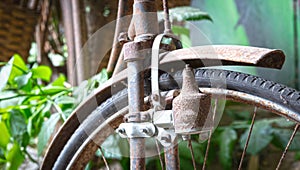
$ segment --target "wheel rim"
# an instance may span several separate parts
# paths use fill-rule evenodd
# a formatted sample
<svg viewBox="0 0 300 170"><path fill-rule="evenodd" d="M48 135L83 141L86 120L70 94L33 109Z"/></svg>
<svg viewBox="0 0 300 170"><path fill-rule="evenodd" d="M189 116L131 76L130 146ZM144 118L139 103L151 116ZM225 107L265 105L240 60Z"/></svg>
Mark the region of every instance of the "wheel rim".
<svg viewBox="0 0 300 170"><path fill-rule="evenodd" d="M95 130L85 141L77 151L68 165L68 169L80 169L84 168L86 164L94 154L95 152L108 136L112 134L119 124L123 122L123 116L128 112L128 108L125 107L115 114L108 119ZM222 97L226 96L226 100L230 100L255 106L259 107L298 123L300 122L300 116L295 112L287 107L285 107L263 98L241 92L230 90L225 89L207 88L200 88L201 92L208 94L212 94L216 97ZM112 127L114 128L107 128Z"/></svg>

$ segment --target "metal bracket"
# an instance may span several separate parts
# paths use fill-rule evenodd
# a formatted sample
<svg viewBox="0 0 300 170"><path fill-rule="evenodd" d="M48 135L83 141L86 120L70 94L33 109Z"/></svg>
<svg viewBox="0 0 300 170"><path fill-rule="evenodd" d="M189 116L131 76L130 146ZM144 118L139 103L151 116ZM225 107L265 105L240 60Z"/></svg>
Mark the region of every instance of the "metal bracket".
<svg viewBox="0 0 300 170"><path fill-rule="evenodd" d="M148 122L138 123L133 122L129 123L121 123L117 129L116 132L123 138L146 138L155 137L164 147L168 147L172 145L174 142L177 136L174 131L173 120L173 111L171 110L163 110L161 111L157 111L153 113L153 123ZM144 113L144 114L149 115L149 113L145 112Z"/></svg>
<svg viewBox="0 0 300 170"><path fill-rule="evenodd" d="M164 147L168 147L172 145L174 142L177 136L174 131L174 129L166 130L163 128L159 128L158 126L157 130L158 128L158 134L156 138Z"/></svg>
<svg viewBox="0 0 300 170"><path fill-rule="evenodd" d="M157 110L163 109L162 108L163 106L161 96L159 90L159 85L158 81L159 77L159 52L160 44L162 40L165 35L163 34L161 34L157 36L154 41L152 46L151 69L151 80L152 96L152 100L155 112Z"/></svg>
<svg viewBox="0 0 300 170"><path fill-rule="evenodd" d="M116 131L119 133L122 138L147 138L155 136L157 134L157 130L154 124L148 122L140 123L136 123L132 122L134 123L121 123L119 127L118 127Z"/></svg>
<svg viewBox="0 0 300 170"><path fill-rule="evenodd" d="M173 111L171 110L164 110L160 111L157 111L153 113L153 123L157 126L161 128L174 128L173 123Z"/></svg>
<svg viewBox="0 0 300 170"><path fill-rule="evenodd" d="M151 80L152 96L152 100L154 108L154 111L161 110L163 109L164 103L163 104L164 101L161 96L160 94L159 87L158 78L159 80L159 53L160 45L164 37L173 38L171 39L176 40L175 43L177 49L182 48L182 46L180 42L174 35L170 34L158 34L154 40L152 47L151 68L151 75L152 79Z"/></svg>

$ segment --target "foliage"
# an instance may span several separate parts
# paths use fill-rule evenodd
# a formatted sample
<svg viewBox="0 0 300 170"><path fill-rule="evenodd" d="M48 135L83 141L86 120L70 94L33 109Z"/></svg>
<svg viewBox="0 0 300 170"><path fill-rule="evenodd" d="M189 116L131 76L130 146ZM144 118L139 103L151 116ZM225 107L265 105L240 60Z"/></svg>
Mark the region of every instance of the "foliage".
<svg viewBox="0 0 300 170"><path fill-rule="evenodd" d="M108 79L105 69L100 74L95 76L81 85L81 88L76 87L68 88L65 85L67 84L65 76L61 75L52 82L50 82L52 71L48 66L38 66L36 63L31 66L26 65L20 56L15 55L6 63L0 63L3 65L0 71L0 75L2 79L0 83L0 129L1 133L0 144L0 166L9 169L17 169L24 159L27 154L26 147L29 145L38 149L38 154L41 155L46 145L58 122L66 120L68 116L79 102L85 98L92 90ZM81 95L80 99L74 99L80 95ZM76 94L72 93L75 89ZM36 144L36 138L38 139Z"/></svg>
<svg viewBox="0 0 300 170"><path fill-rule="evenodd" d="M233 151L237 138L237 133L233 128L227 127L221 132L221 133L219 136L219 143L218 143L220 147L219 157L220 161L223 166L224 169L231 169L232 165L232 155Z"/></svg>
<svg viewBox="0 0 300 170"><path fill-rule="evenodd" d="M231 112L230 116L234 117L233 121L230 125L218 127L213 137L219 139L219 159L224 169L232 169L232 163L235 156L233 154L233 150L238 150L243 151L247 137L249 133L250 125L251 122L249 117L250 113L243 111L243 113L235 112L233 115L234 110L227 110L225 112ZM293 131L291 128L294 124L294 123L283 118L266 118L255 121L252 131L247 150L247 153L251 155L257 155L261 153L268 145L272 144L283 150L287 144L290 137ZM290 146L289 150L298 151L300 150L299 135L296 134L295 138ZM244 114L247 116L242 116L239 114ZM237 141L240 144L236 145Z"/></svg>
<svg viewBox="0 0 300 170"><path fill-rule="evenodd" d="M52 83L49 84L51 76L52 72L50 68L46 66L39 66L34 64L30 67L27 66L20 56L14 55L1 69L0 73L2 80L0 84L0 130L2 134L0 140L0 152L2 155L0 163L4 165L8 169L17 169L18 167L23 161L27 153L26 148L29 145L35 145L34 140L39 134L38 147L38 152L41 154L50 136L54 129L56 124L61 118L66 119L66 109L73 108L74 104L67 105L60 100L60 98L70 96L72 89L69 89L64 86L65 80L64 76L60 76ZM52 109L55 113L51 114ZM47 86L43 84L49 83Z"/></svg>
<svg viewBox="0 0 300 170"><path fill-rule="evenodd" d="M173 22L172 29L173 33L179 37L182 43L184 49L192 46L191 40L190 37L190 31L187 26L185 22L188 21L198 21L207 20L212 21L212 18L206 13L201 11L200 9L188 6L183 6L179 7L176 7L169 10L170 21ZM163 21L164 13L165 12L161 11L158 14L159 21Z"/></svg>
<svg viewBox="0 0 300 170"><path fill-rule="evenodd" d="M182 6L180 7L171 8L169 11L170 19L172 21L182 22L183 21L193 21L208 20L212 21L211 17L206 13L201 11L200 9L188 6ZM162 11L158 12L159 18L163 18L164 12Z"/></svg>

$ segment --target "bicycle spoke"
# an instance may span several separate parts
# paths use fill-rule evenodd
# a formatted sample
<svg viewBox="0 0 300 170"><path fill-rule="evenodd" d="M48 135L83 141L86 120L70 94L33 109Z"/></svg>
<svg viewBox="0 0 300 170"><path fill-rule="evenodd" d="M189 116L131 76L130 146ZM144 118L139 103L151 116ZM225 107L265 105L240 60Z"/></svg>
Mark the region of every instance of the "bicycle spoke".
<svg viewBox="0 0 300 170"><path fill-rule="evenodd" d="M257 106L256 108L255 106L254 111L250 127L246 142L242 153L241 159L240 161L238 170L240 170L242 166L243 160L248 146L249 142L253 127L257 111Z"/></svg>
<svg viewBox="0 0 300 170"><path fill-rule="evenodd" d="M296 124L296 125L292 134L284 151L276 168L276 170L278 170L279 169L286 154L288 149L294 138L298 129L299 129L299 124Z"/></svg>
<svg viewBox="0 0 300 170"><path fill-rule="evenodd" d="M155 139L157 151L159 158L162 170L165 169L164 166L162 158L160 153L160 149L158 141Z"/></svg>
<svg viewBox="0 0 300 170"><path fill-rule="evenodd" d="M101 146L100 148L99 146L99 148L101 152L102 158L104 162L107 169L108 170L110 169L107 162L106 158L104 157L104 153Z"/></svg>
<svg viewBox="0 0 300 170"><path fill-rule="evenodd" d="M188 143L188 148L189 148L191 153L192 159L194 170L196 170L196 165L195 161L193 148L192 145L191 139L189 136Z"/></svg>
<svg viewBox="0 0 300 170"><path fill-rule="evenodd" d="M211 139L212 135L213 127L212 128L209 132L209 135L208 142L206 150L204 159L203 163L202 170L205 170L206 163L209 151ZM214 125L215 116L217 111L218 99L215 99L213 114L212 119L212 125Z"/></svg>
<svg viewBox="0 0 300 170"><path fill-rule="evenodd" d="M206 164L209 151L210 147L212 132L212 130L209 131L209 136L206 150L204 159L203 163L202 170L206 170L205 169Z"/></svg>

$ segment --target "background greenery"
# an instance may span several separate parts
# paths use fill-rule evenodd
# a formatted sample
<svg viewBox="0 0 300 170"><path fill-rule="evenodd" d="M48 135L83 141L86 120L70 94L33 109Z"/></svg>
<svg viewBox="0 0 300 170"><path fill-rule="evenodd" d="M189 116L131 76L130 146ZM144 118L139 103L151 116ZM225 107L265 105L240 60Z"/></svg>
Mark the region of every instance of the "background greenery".
<svg viewBox="0 0 300 170"><path fill-rule="evenodd" d="M232 44L247 45L278 49L282 49L286 55L286 60L282 70L257 69L257 74L261 75L277 82L280 82L289 86L295 87L295 72L300 70L295 70L295 59L294 38L299 39L299 37L295 37L293 30L293 0L252 0L248 1L240 0L192 0L192 6L199 8L204 11L208 12L213 20L213 23L207 21L194 23L208 38L212 44ZM299 27L300 21L299 16L296 22L298 28L297 32L300 32ZM196 36L192 35L192 41L197 42ZM298 17L300 12L295 12ZM250 69L252 73L254 71Z"/></svg>

